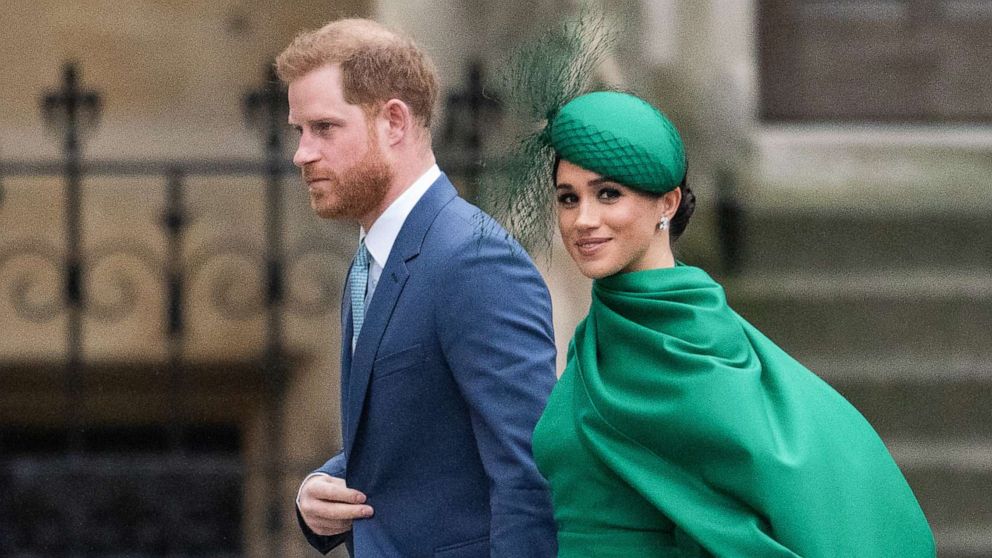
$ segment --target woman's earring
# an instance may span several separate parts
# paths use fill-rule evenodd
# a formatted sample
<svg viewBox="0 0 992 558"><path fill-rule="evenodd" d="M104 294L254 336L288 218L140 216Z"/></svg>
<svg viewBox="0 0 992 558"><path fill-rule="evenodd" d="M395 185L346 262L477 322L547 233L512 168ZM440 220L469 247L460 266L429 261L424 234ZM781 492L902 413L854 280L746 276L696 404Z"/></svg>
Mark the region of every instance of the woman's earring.
<svg viewBox="0 0 992 558"><path fill-rule="evenodd" d="M670 219L667 217L662 217L658 225L658 230L663 231L669 228Z"/></svg>

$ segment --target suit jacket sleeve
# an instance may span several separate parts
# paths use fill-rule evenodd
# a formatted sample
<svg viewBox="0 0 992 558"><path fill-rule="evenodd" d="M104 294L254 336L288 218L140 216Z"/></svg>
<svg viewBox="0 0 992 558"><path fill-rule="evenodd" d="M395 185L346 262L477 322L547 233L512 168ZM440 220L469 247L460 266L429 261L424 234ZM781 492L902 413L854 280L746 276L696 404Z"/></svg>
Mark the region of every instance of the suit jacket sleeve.
<svg viewBox="0 0 992 558"><path fill-rule="evenodd" d="M308 542L321 553L325 554L342 543L347 541L350 536L350 531L342 534L330 536L324 536L314 533L305 522L297 506L296 511L298 522ZM313 472L325 474L334 477L345 478L346 464L344 452L340 451L326 462L323 466Z"/></svg>
<svg viewBox="0 0 992 558"><path fill-rule="evenodd" d="M551 319L550 297L542 278L521 247L511 241L484 236L472 238L456 253L443 280L437 302L437 328L444 353L459 388L468 405L479 452L490 482L492 557L517 556L525 549L529 556L553 557L556 553L556 535L547 483L536 469L531 450L531 435L555 382L555 349Z"/></svg>

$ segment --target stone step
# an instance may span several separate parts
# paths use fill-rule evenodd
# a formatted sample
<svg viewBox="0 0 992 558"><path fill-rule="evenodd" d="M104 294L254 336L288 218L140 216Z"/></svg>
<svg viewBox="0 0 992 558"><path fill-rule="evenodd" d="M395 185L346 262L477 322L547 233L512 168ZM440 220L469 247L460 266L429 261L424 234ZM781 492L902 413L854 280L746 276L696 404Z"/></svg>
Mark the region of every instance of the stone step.
<svg viewBox="0 0 992 558"><path fill-rule="evenodd" d="M992 554L992 528L987 524L964 524L935 530L935 536L938 546L938 557L943 558L989 558Z"/></svg>
<svg viewBox="0 0 992 558"><path fill-rule="evenodd" d="M978 212L967 214L947 212L894 215L876 215L868 213L757 211L746 214L739 255L742 270L766 272L795 270L840 271L855 271L869 269L931 269L964 268L992 270L992 216Z"/></svg>
<svg viewBox="0 0 992 558"><path fill-rule="evenodd" d="M847 360L841 362L812 359L804 363L851 402L868 420L883 438L913 436L941 439L948 436L981 438L992 437L992 362L946 361L933 359L917 360L898 358L887 361L880 359L862 362Z"/></svg>
<svg viewBox="0 0 992 558"><path fill-rule="evenodd" d="M889 448L913 489L935 533L940 549L939 556L992 556L992 503L992 436L982 439L948 438L893 438L886 441Z"/></svg>
<svg viewBox="0 0 992 558"><path fill-rule="evenodd" d="M788 351L798 357L858 355L869 361L881 355L897 355L916 358L934 358L935 354L992 361L992 272L959 271L937 275L926 272L870 274L833 274L805 273L748 275L723 281L729 302L740 314Z"/></svg>
<svg viewBox="0 0 992 558"><path fill-rule="evenodd" d="M876 428L905 474L933 527L941 558L992 557L992 226L992 215L943 213L921 216L769 211L747 214L738 274L719 279L726 288L730 305L772 339L846 396Z"/></svg>

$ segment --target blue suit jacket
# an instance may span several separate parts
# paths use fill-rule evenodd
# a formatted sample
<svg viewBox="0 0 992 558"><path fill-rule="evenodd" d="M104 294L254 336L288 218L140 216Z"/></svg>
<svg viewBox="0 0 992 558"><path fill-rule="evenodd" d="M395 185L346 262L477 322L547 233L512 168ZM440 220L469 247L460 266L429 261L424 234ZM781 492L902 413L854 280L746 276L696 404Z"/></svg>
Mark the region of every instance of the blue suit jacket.
<svg viewBox="0 0 992 558"><path fill-rule="evenodd" d="M342 303L342 417L344 448L317 471L346 479L348 486L366 493L375 517L355 521L350 533L334 537L318 537L300 521L310 543L323 553L344 541L356 558L371 557L553 557L556 552L556 535L547 484L537 471L531 454L531 435L555 381L555 359L550 300L546 286L525 252L498 225L479 226L479 219L490 219L459 196L443 174L416 205L401 228L368 308L353 356L350 351L352 331L348 285Z"/></svg>

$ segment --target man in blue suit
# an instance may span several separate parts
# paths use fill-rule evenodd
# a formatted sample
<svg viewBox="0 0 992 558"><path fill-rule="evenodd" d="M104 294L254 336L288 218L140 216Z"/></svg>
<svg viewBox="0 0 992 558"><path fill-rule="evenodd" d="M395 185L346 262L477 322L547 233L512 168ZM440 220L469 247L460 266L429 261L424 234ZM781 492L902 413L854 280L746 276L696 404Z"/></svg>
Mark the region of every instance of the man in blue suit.
<svg viewBox="0 0 992 558"><path fill-rule="evenodd" d="M302 482L297 501L299 521L310 543L324 554L344 541L356 557L554 557L555 530L547 487L532 461L530 436L555 380L550 300L545 284L524 251L484 214L461 198L434 161L429 125L439 86L432 63L410 39L368 20L340 20L299 36L277 59L277 71L289 88L290 124L301 134L293 162L302 169L313 209L320 217L354 219L361 225L359 249L350 269L342 304L341 389L344 448Z"/></svg>

